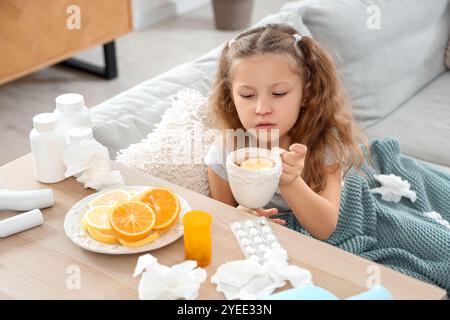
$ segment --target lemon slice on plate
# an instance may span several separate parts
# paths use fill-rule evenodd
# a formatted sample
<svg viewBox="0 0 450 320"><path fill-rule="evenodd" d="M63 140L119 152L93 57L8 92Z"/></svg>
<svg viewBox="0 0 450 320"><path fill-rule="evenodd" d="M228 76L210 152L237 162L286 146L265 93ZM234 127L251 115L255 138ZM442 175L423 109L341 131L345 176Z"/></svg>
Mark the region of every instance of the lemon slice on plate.
<svg viewBox="0 0 450 320"><path fill-rule="evenodd" d="M102 243L113 245L115 245L119 244L118 237L115 235L107 234L91 228L89 226L88 228L88 232L89 234L93 239Z"/></svg>
<svg viewBox="0 0 450 320"><path fill-rule="evenodd" d="M82 223L84 229L92 229L106 234L115 235L115 233L110 224L109 218L112 208L111 206L99 206L89 209L85 214Z"/></svg>
<svg viewBox="0 0 450 320"><path fill-rule="evenodd" d="M121 190L113 190L102 194L94 199L89 203L89 208L93 208L99 206L112 206L116 205L121 202L129 201L131 199L131 195L127 191Z"/></svg>

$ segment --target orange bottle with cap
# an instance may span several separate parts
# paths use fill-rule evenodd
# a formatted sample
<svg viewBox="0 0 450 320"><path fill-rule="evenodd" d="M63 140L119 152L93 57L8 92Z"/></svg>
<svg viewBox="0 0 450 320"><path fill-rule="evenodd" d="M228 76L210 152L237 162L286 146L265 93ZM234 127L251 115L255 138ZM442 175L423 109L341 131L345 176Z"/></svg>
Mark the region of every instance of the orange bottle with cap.
<svg viewBox="0 0 450 320"><path fill-rule="evenodd" d="M211 215L203 211L193 210L188 212L184 215L182 220L184 228L184 236L185 258L188 260L196 260L199 267L205 267L209 265L211 261L212 251L212 240L211 229L212 219Z"/></svg>

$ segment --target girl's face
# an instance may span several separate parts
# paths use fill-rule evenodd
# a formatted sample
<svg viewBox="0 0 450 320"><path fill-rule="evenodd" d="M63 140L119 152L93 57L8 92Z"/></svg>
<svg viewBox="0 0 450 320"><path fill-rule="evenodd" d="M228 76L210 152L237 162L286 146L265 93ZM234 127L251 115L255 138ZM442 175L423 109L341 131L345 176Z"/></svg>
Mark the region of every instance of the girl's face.
<svg viewBox="0 0 450 320"><path fill-rule="evenodd" d="M240 59L234 62L232 66L232 93L236 108L241 122L246 130L255 129L258 135L259 130L264 129L268 130L275 129L279 130L280 143L281 147L283 139L286 139L288 131L294 126L299 114L302 98L303 87L301 79L295 68L295 61L287 55L277 54L259 54L246 58Z"/></svg>

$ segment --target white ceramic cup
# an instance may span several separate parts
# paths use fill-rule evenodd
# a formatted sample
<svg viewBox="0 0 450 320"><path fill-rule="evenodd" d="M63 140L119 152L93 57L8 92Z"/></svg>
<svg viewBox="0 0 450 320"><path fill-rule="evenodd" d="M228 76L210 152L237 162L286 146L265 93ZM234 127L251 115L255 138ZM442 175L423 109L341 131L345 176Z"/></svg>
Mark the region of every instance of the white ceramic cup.
<svg viewBox="0 0 450 320"><path fill-rule="evenodd" d="M230 186L233 194L237 202L242 206L253 209L261 208L268 204L277 189L282 171L282 163L279 152L275 148L271 150L260 148L242 148L229 153L226 160L226 167ZM266 168L258 170L252 170L241 167L238 164L247 159L252 158L257 158L260 157L272 160L274 164L272 168Z"/></svg>

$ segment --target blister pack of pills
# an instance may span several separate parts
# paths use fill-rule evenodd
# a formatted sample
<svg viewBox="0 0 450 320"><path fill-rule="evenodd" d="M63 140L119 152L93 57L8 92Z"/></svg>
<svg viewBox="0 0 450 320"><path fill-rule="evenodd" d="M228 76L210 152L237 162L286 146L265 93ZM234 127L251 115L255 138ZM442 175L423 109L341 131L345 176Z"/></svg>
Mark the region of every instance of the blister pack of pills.
<svg viewBox="0 0 450 320"><path fill-rule="evenodd" d="M270 249L275 249L282 248L279 241L265 217L259 217L257 218L231 222L229 225L244 254L245 254L246 258L254 260L260 263L264 263L268 258L267 251Z"/></svg>

